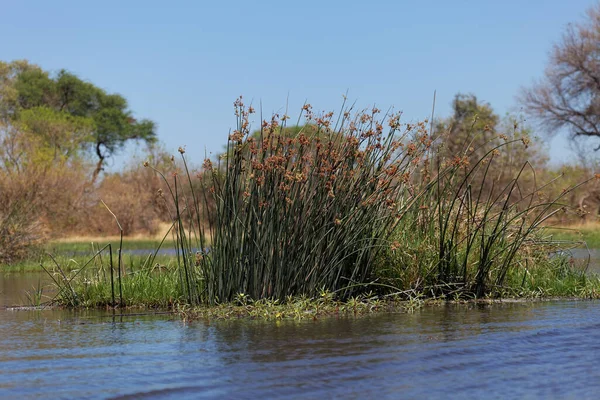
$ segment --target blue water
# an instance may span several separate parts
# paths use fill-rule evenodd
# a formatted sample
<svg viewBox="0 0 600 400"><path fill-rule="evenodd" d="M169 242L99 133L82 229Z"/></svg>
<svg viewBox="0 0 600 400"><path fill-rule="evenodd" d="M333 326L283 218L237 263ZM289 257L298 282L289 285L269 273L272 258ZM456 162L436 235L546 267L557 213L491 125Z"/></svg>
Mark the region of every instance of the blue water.
<svg viewBox="0 0 600 400"><path fill-rule="evenodd" d="M428 307L411 314L383 314L359 318L325 319L313 321L264 322L243 320L186 322L169 315L115 317L109 312L23 311L0 310L0 398L36 399L75 398L132 398L162 399L232 398L249 399L293 398L396 399L400 398L539 399L559 398L596 399L600 392L600 301L523 303L484 306L470 305Z"/></svg>

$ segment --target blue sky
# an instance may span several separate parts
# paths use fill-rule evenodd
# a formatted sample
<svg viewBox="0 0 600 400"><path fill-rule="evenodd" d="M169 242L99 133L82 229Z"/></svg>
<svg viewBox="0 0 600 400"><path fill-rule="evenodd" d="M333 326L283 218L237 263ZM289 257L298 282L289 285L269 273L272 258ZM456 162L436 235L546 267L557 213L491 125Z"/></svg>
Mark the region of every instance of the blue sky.
<svg viewBox="0 0 600 400"><path fill-rule="evenodd" d="M542 76L552 44L558 41L567 23L581 21L592 0L471 1L311 1L296 2L276 1L97 1L49 1L5 2L2 6L0 56L1 60L27 59L52 72L64 68L109 91L124 94L136 116L150 118L157 122L159 138L171 153L184 144L193 162L200 164L205 152L220 152L234 123L232 103L240 94L267 113L283 111L288 102L291 116L296 116L305 100L319 110L339 110L344 92L362 108L375 104L382 109L392 106L404 112L406 122L429 117L433 94L437 90L436 116L449 116L451 99L457 92L471 93L490 103L499 115L519 109L515 99L519 88ZM567 140L558 138L551 143L551 156L554 162L568 161ZM128 152L114 161L113 168L117 168L128 157Z"/></svg>

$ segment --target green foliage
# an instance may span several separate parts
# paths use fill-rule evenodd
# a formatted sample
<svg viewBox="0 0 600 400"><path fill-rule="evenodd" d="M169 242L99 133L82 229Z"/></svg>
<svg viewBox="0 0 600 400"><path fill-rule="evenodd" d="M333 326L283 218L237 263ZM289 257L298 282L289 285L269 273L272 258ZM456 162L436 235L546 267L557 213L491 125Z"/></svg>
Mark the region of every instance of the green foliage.
<svg viewBox="0 0 600 400"><path fill-rule="evenodd" d="M548 257L557 247L540 238L542 224L562 209L558 202L574 189L568 187L553 199L539 196L550 184L538 181L531 165L525 161L511 169L504 168L509 153L519 160L530 142L526 137L510 137L496 133L489 137L490 126L471 125L468 137L488 137L488 143L481 142L475 156L471 150L449 155L432 141L427 123L401 124L398 115L379 116L379 109L354 114L346 109L336 123L332 113L316 116L305 106L307 125L285 131L285 118L273 117L255 136L248 123L252 111L239 100L235 103L238 127L229 137L227 151L218 161L204 160L204 174L191 175L181 148L183 170L169 178L156 169L168 187L177 253L176 265L164 271L149 268L153 261L138 271L142 281L136 281L132 270L125 271L117 286L133 300L135 287L142 292L165 276L168 280L147 295L157 304L155 293L171 293L160 304L217 304L235 302L242 307L259 302L291 302L295 299L335 298L351 309L360 309L365 293L375 291L370 298L408 299L407 309L416 309L428 297L454 299L535 295L537 284L550 295L594 294L598 284ZM61 297L66 304L115 304L113 280L87 278L62 285ZM304 134L303 127L316 127L315 135ZM262 306L252 312L262 313Z"/></svg>
<svg viewBox="0 0 600 400"><path fill-rule="evenodd" d="M93 179L97 177L106 159L122 148L127 141L135 139L150 143L156 140L154 123L149 120L137 121L128 107L127 101L119 94L109 94L104 90L64 70L60 71L54 76L36 66L23 61L10 63L0 62L0 112L5 126L13 126L24 130L39 138L54 154L68 157L77 150L85 149L92 150L96 155L98 160Z"/></svg>
<svg viewBox="0 0 600 400"><path fill-rule="evenodd" d="M205 168L209 178L201 197L193 193L176 214L179 225L177 232L182 254L181 260L187 273L189 301L193 303L204 301L212 304L232 300L237 293L245 293L255 299L268 298L282 299L289 295L312 295L323 289L338 293L343 299L363 290L362 285L370 281L374 259L402 214L420 194L420 188L410 183L414 172L420 169L422 158L431 144L423 123L417 126L400 124L398 115L380 117L377 109L353 115L347 110L336 126L333 121L333 113L314 117L308 105L304 107L308 120L317 126L317 134L309 137L300 130L297 136L289 137L279 134L286 118L273 117L270 123L264 124L258 141L251 136L247 116L252 112L239 101L235 103L239 127L229 138L227 156L217 167L206 159ZM206 232L200 222L192 219L187 210L193 210L204 219L217 221ZM171 192L176 199L180 197L181 180L176 179L171 186ZM212 238L210 251L205 252L204 237ZM207 199L212 199L216 206L210 209ZM201 252L195 261L193 247Z"/></svg>
<svg viewBox="0 0 600 400"><path fill-rule="evenodd" d="M336 136L331 136L315 123L313 122L306 122L306 123L298 125L287 126L284 124L277 127L277 133L279 137L292 139L296 138L301 134L309 138L319 138L322 142L326 142L329 140L339 138ZM265 133L264 129L259 129L252 132L249 136L255 140L260 140Z"/></svg>
<svg viewBox="0 0 600 400"><path fill-rule="evenodd" d="M30 153L28 161L36 165L47 165L58 162L65 162L79 154L82 147L87 144L93 139L91 135L94 128L93 120L86 117L77 117L62 111L57 111L45 106L39 106L21 111L16 125L27 133L26 140L38 151Z"/></svg>
<svg viewBox="0 0 600 400"><path fill-rule="evenodd" d="M413 208L396 229L394 245L383 254L377 274L382 278L381 283L388 287L394 287L402 294L424 293L431 296L481 298L485 296L502 296L507 292L516 293L524 284L508 278L525 265L539 264L542 269L547 268L552 264L548 255L560 248L561 243L542 239L544 224L561 210L560 200L583 183L567 188L554 198L540 199L537 192L547 189L548 183L535 183L523 184L529 177L526 171L533 169L526 161L509 180L501 181L493 178L493 173L503 161L501 155L503 148L516 144L521 140L512 140L488 148L487 153L473 165L463 159L450 160L452 167L443 171L435 181L435 188L424 195L418 208ZM489 189L484 186L491 179L494 183Z"/></svg>
<svg viewBox="0 0 600 400"><path fill-rule="evenodd" d="M468 153L470 157L472 163L485 154L487 145L488 147L491 141L498 141L496 131L499 120L499 117L494 112L489 104L479 102L475 95L470 94L468 95L458 93L455 97L452 103L453 115L447 118L437 121L435 131L444 136L442 152L447 155L459 155Z"/></svg>
<svg viewBox="0 0 600 400"><path fill-rule="evenodd" d="M63 243L51 245L55 254L48 253L39 255L36 260L38 267L48 273L57 288L57 294L49 301L70 307L131 306L166 307L180 301L183 295L182 286L179 281L180 274L171 256L159 255L156 248L160 248L164 240L158 243L154 249L144 254L129 254L126 250L147 249L151 242L139 241L123 241L121 236L120 249L109 243L105 245L77 243ZM19 266L7 269L7 271L28 270L32 263L24 263ZM89 250L81 254L82 246Z"/></svg>
<svg viewBox="0 0 600 400"><path fill-rule="evenodd" d="M181 291L180 275L176 268L162 269L142 266L124 274L120 289L123 297L119 300L122 307L170 308L177 304L184 302L184 295ZM113 305L110 281L94 275L86 274L87 279L79 279L73 287L74 292L77 293L77 303L72 306L85 307L104 307Z"/></svg>
<svg viewBox="0 0 600 400"><path fill-rule="evenodd" d="M477 103L475 99L456 97L457 134L480 138L477 151L445 154L447 147L432 153L426 124L406 125L402 132L396 115L387 120L375 120L375 115L362 114L351 118L347 111L338 126L332 128L332 115L317 118L318 134L309 139L300 129L296 135L282 135L281 122L275 119L264 125L260 135L251 135L247 123L249 111L237 102L238 128L229 138L227 157L216 167L207 159L205 166L212 179L203 193L211 193L216 203L215 222L208 234L213 240L210 252L202 252L194 264L191 249L192 236L202 238L206 235L191 218L179 213L180 227L177 232L188 277L189 302L207 301L212 304L231 300L240 292L256 299L269 298L282 299L289 295L314 296L318 289L330 290L346 299L370 286L412 294L447 295L451 293L479 297L498 294L511 270L522 261L526 250L532 249L531 239L544 222L559 210L556 200L540 201L536 194L545 186L521 186L535 174L530 164L524 161L499 179L497 173L508 157L502 153L508 149L520 156L517 145L528 147L527 137L499 137L488 124L499 122L488 106L484 107L488 122L465 123ZM381 269L380 251L394 247L398 253ZM202 201L193 195L181 210L202 209ZM429 157L437 161L437 176L431 177ZM181 183L176 180L171 191L176 198ZM325 144L319 137L324 133L332 139ZM390 130L384 135L382 126L387 123ZM196 215L210 215L208 211L198 211ZM545 253L547 249L540 247L534 251ZM199 241L194 248L205 249Z"/></svg>

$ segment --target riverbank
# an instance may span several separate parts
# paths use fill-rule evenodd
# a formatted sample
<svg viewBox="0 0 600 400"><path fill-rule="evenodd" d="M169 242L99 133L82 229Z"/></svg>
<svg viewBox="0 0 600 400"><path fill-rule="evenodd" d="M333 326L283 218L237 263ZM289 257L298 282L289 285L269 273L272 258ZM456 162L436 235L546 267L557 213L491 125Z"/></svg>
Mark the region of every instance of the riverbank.
<svg viewBox="0 0 600 400"><path fill-rule="evenodd" d="M95 263L102 263L102 258L107 259L109 255L109 250L106 246L110 243L116 261L120 241L119 237L96 238L92 237L73 237L50 241L31 253L28 258L9 264L0 264L0 273L27 272L54 270L59 266L63 270L68 271L81 268L91 260ZM154 237L135 237L123 239L123 256L125 265L142 263L150 255L154 254L159 247L163 250L158 255L160 264L166 264L170 261L163 253L175 247L170 242L166 242L161 245L161 240ZM93 256L100 251L97 257Z"/></svg>
<svg viewBox="0 0 600 400"><path fill-rule="evenodd" d="M600 248L600 223L596 222L589 223L561 226L547 228L547 232L552 240L568 242L592 249Z"/></svg>

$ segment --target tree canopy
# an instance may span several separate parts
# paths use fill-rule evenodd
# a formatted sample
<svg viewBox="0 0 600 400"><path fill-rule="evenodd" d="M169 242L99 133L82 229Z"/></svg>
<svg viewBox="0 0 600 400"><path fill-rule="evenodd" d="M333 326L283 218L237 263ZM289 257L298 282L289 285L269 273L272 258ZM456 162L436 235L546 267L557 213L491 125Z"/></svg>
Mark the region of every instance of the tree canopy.
<svg viewBox="0 0 600 400"><path fill-rule="evenodd" d="M92 178L93 182L102 170L106 160L112 156L130 140L142 140L149 143L156 141L155 123L147 119L137 120L133 115L125 98L118 94L111 94L65 70L52 74L26 61L15 61L10 63L0 62L0 119L4 133L8 131L20 131L30 134L29 140L41 141L46 154L42 157L59 158L68 158L82 150L92 151L98 159Z"/></svg>
<svg viewBox="0 0 600 400"><path fill-rule="evenodd" d="M520 99L528 113L539 121L551 133L555 133L565 129L574 137L600 137L600 4L587 10L587 19L581 23L570 25L562 37L561 41L554 46L550 59L542 79L534 83L531 87L522 89Z"/></svg>
<svg viewBox="0 0 600 400"><path fill-rule="evenodd" d="M444 119L438 120L436 124L436 132L444 134L444 139L445 153L451 155L459 155L467 152L470 147L474 150L470 152L472 158L479 158L483 155L481 151L486 151L486 145L496 137L496 130L499 119L489 104L480 102L475 95L458 93L454 98L452 104L452 115Z"/></svg>

